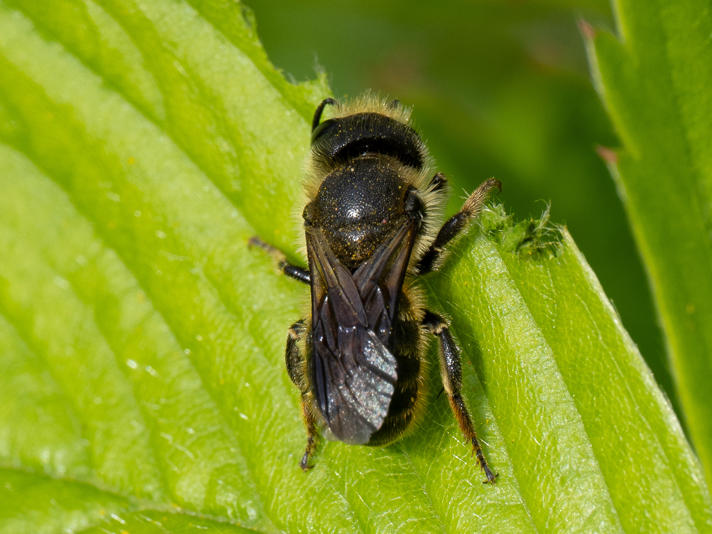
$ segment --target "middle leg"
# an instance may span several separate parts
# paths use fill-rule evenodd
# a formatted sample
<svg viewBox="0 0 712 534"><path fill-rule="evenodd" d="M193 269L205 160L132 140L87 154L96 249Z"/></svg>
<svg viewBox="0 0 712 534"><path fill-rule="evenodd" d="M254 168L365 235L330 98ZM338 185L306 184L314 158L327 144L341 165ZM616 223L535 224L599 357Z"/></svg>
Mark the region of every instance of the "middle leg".
<svg viewBox="0 0 712 534"><path fill-rule="evenodd" d="M306 269L294 265L287 262L285 254L256 236L253 236L248 242L248 246L256 246L263 249L273 257L277 262L279 269L286 275L303 283L310 284L310 272Z"/></svg>

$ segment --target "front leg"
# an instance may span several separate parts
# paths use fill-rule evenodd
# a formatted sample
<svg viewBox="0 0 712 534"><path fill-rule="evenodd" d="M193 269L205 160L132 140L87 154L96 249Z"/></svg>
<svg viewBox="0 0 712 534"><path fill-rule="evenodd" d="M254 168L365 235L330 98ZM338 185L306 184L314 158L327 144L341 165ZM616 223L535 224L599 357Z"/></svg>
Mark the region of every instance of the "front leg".
<svg viewBox="0 0 712 534"><path fill-rule="evenodd" d="M417 267L421 275L436 269L438 261L443 253L444 247L466 227L467 223L478 215L491 190L498 188L501 192L501 184L498 180L491 178L482 183L466 200L461 210L444 223L430 247L419 260ZM439 175L436 174L432 181L439 189L439 184L445 180L440 175L440 182L435 182Z"/></svg>
<svg viewBox="0 0 712 534"><path fill-rule="evenodd" d="M255 235L248 242L248 246L256 246L268 252L277 262L279 269L286 275L306 284L310 284L310 274L308 270L294 265L286 261L286 256L279 250L265 242Z"/></svg>
<svg viewBox="0 0 712 534"><path fill-rule="evenodd" d="M461 361L458 349L446 323L442 317L427 310L423 319L423 324L431 333L439 338L440 344L440 366L443 385L455 417L466 440L471 442L473 448L479 463L487 478L483 483L493 483L498 475L492 473L483 454L472 423L471 418L461 395L462 376L461 371Z"/></svg>
<svg viewBox="0 0 712 534"><path fill-rule="evenodd" d="M313 396L309 389L306 377L306 361L300 347L300 342L306 330L305 320L301 319L290 327L286 344L285 361L289 377L301 392L301 407L303 419L307 432L307 445L299 466L305 471L311 468L311 459L317 447L318 433Z"/></svg>

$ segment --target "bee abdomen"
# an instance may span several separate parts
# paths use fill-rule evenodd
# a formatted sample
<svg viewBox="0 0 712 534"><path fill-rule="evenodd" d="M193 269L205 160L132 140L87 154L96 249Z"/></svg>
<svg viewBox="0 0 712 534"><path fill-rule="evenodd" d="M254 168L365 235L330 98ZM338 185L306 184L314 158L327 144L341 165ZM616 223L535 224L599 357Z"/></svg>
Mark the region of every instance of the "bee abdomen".
<svg viewBox="0 0 712 534"><path fill-rule="evenodd" d="M373 434L369 440L368 445L384 445L393 441L401 436L411 423L415 414L416 403L419 393L419 382L416 378L402 383L399 381L394 392L387 415L380 429Z"/></svg>
<svg viewBox="0 0 712 534"><path fill-rule="evenodd" d="M397 380L386 417L380 429L371 436L368 445L384 445L400 437L412 422L419 394L421 367L418 349L418 324L411 321L397 321L394 330L398 348L395 353L397 365Z"/></svg>

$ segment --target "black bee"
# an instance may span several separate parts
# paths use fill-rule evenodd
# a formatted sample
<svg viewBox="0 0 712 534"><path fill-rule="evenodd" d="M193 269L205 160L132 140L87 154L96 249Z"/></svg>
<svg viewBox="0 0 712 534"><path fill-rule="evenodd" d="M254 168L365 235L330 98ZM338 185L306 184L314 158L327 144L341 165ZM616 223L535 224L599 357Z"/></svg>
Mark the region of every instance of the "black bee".
<svg viewBox="0 0 712 534"><path fill-rule="evenodd" d="M309 177L306 188L309 199L303 212L308 269L287 263L283 254L256 237L250 241L275 255L283 273L311 286L311 318L293 323L286 344L286 364L290 378L301 392L301 403L308 439L300 467L308 470L320 427L325 425L334 438L351 444L384 445L400 437L411 425L421 406L426 334L439 337L442 383L455 416L466 439L471 442L480 465L490 483L496 478L487 465L461 393L461 363L458 348L444 319L424 306L424 297L416 278L439 267L445 247L479 212L490 190L502 187L496 179L485 180L468 198L461 209L436 232L433 222L444 204L446 179L441 173L432 174L430 158L423 141L409 124L409 111L397 101L389 102L369 95L343 105L328 97L317 108L313 117ZM332 117L320 123L326 105L336 106Z"/></svg>

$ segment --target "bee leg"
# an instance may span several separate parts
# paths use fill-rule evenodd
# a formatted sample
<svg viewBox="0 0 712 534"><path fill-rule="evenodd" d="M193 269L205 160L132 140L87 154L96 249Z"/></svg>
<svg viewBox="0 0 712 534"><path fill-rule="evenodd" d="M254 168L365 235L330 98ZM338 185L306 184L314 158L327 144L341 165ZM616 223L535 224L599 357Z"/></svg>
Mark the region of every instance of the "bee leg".
<svg viewBox="0 0 712 534"><path fill-rule="evenodd" d="M462 377L461 372L461 361L458 349L446 323L442 317L432 312L426 310L422 323L431 333L439 338L440 344L440 366L443 385L448 397L452 410L464 436L471 443L478 461L487 478L483 483L494 483L498 474L493 474L489 467L482 451L473 426L472 421L461 394Z"/></svg>
<svg viewBox="0 0 712 534"><path fill-rule="evenodd" d="M286 256L280 251L262 240L256 236L252 236L248 242L248 246L256 246L261 248L270 254L277 262L279 269L286 275L301 282L308 284L310 283L310 274L308 270L294 265L286 261Z"/></svg>
<svg viewBox="0 0 712 534"><path fill-rule="evenodd" d="M336 100L332 98L326 98L320 103L316 109L313 117L312 126L312 132L317 128L320 122L323 111L326 105L332 105L336 104Z"/></svg>
<svg viewBox="0 0 712 534"><path fill-rule="evenodd" d="M303 417L307 431L307 444L304 453L300 462L300 466L303 471L307 471L312 468L311 459L317 447L318 433L316 421L314 414L313 402L311 393L302 393L301 405Z"/></svg>
<svg viewBox="0 0 712 534"><path fill-rule="evenodd" d="M301 406L303 419L307 430L307 445L303 456L300 462L300 467L305 471L311 468L310 461L312 456L316 449L318 434L312 396L306 383L305 375L306 363L302 352L298 344L306 330L305 320L301 319L291 326L288 333L285 355L286 365L290 379L301 390Z"/></svg>
<svg viewBox="0 0 712 534"><path fill-rule="evenodd" d="M420 259L417 265L420 275L435 270L437 262L442 254L444 247L466 227L467 223L478 215L487 197L493 188L501 189L501 183L494 178L490 178L481 184L466 200L461 210L444 223L430 247ZM437 189L440 183L435 179L439 177L440 181L445 180L442 175L436 174L431 183L431 185L434 181Z"/></svg>

